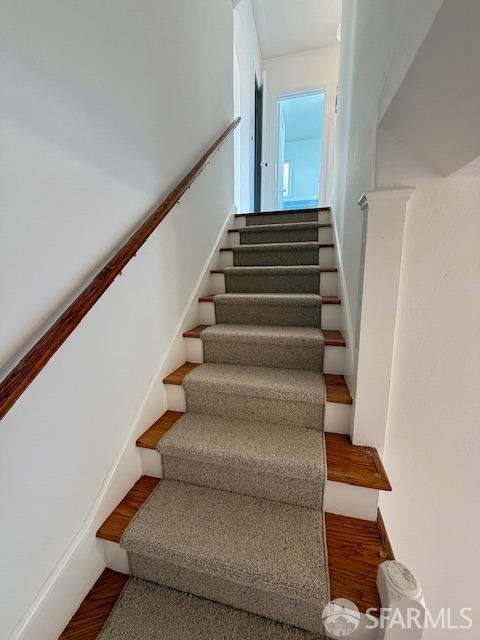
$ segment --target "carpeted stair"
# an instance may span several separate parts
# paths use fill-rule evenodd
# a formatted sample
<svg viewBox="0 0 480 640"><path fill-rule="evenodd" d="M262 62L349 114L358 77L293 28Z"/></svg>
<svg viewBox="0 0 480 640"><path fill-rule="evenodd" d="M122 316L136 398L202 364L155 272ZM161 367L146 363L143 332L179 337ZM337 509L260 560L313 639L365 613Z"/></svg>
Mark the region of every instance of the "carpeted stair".
<svg viewBox="0 0 480 640"><path fill-rule="evenodd" d="M318 294L320 286L320 277L321 269L317 266L303 266L297 266L225 267L224 269L226 288L230 293L295 293Z"/></svg>
<svg viewBox="0 0 480 640"><path fill-rule="evenodd" d="M251 225L239 229L240 239L240 244L288 243L297 242L318 241L318 230L322 225L317 222L298 222L294 223Z"/></svg>
<svg viewBox="0 0 480 640"><path fill-rule="evenodd" d="M322 245L317 241L310 242L276 242L265 244L254 244L250 245L242 244L233 247L233 262L234 266L277 266L300 265L319 265L319 251Z"/></svg>
<svg viewBox="0 0 480 640"><path fill-rule="evenodd" d="M158 443L157 450L162 456L163 477L218 489L237 492L247 495L317 509L322 508L325 473L324 435L316 429L300 427L293 428L288 423L271 423L253 420L248 422L232 418L218 417L187 412Z"/></svg>
<svg viewBox="0 0 480 640"><path fill-rule="evenodd" d="M301 211L268 215L249 215L240 231L241 244L233 247L234 267L224 269L226 293L213 296L217 324L201 332L205 362L183 377L187 412L156 445L162 460L163 479L128 526L119 544L127 551L133 576L101 636L101 640L154 637L162 640L192 638L309 640L322 632L321 613L330 596L323 516L323 500L326 472L323 426L326 398L323 370L324 337L321 328L321 309L318 228L318 211ZM153 616L158 636L151 625L142 633L144 618Z"/></svg>
<svg viewBox="0 0 480 640"><path fill-rule="evenodd" d="M97 640L321 640L320 636L292 627L227 606L132 577L127 584L115 608Z"/></svg>
<svg viewBox="0 0 480 640"><path fill-rule="evenodd" d="M121 544L128 552L131 572L136 577L190 593L314 632L321 632L322 605L328 600L329 592L322 511L171 480L163 480L124 533Z"/></svg>
<svg viewBox="0 0 480 640"><path fill-rule="evenodd" d="M324 337L320 329L312 327L258 326L247 325L217 324L209 327L200 334L203 345L204 361L208 363L244 365L253 365L263 367L323 371Z"/></svg>
<svg viewBox="0 0 480 640"><path fill-rule="evenodd" d="M298 327L321 327L321 296L317 294L237 294L227 293L214 296L216 323L221 324L237 324Z"/></svg>

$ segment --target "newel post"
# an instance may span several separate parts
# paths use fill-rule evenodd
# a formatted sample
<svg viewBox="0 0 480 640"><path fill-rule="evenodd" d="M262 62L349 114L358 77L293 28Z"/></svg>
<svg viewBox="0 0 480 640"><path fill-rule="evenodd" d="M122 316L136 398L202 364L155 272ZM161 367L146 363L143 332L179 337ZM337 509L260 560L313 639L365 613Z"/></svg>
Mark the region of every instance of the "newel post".
<svg viewBox="0 0 480 640"><path fill-rule="evenodd" d="M365 250L362 303L360 326L356 393L352 432L353 444L376 447L381 456L384 448L396 321L400 274L407 204L413 192L413 187L367 192L358 202L366 218Z"/></svg>

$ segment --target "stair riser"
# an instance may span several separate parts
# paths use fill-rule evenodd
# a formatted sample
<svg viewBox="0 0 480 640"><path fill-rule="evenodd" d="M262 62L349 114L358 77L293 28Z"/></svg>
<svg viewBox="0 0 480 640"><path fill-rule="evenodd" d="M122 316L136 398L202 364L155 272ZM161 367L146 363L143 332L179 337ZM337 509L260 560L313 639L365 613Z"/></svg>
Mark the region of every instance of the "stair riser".
<svg viewBox="0 0 480 640"><path fill-rule="evenodd" d="M321 312L321 328L327 330L341 330L342 326L341 309L341 305L337 305L323 304ZM208 325L217 323L215 312L215 306L213 302L199 302L199 323ZM285 320L282 326L296 326L291 324L292 320L289 316L285 316ZM272 325L276 326L280 326L278 315L277 313L272 319ZM254 316L252 316L252 321L242 323L244 324L267 324L256 321ZM302 326L318 326L318 324L307 324ZM290 313L293 317L294 312Z"/></svg>
<svg viewBox="0 0 480 640"><path fill-rule="evenodd" d="M328 402L328 400L325 405L324 430L329 432L345 434L350 434L350 429L351 413L352 405ZM167 408L173 411L186 412L186 402L185 393L183 386L166 384L165 387L167 395ZM253 419L262 419L261 415L255 414ZM288 416L288 423L292 423L291 416ZM318 417L314 422L318 426ZM218 415L213 412L214 415Z"/></svg>
<svg viewBox="0 0 480 640"><path fill-rule="evenodd" d="M323 372L323 359L321 349L317 346L308 348L273 344L264 344L246 343L206 342L203 346L205 362L220 364L226 364L260 366L275 368L311 370Z"/></svg>
<svg viewBox="0 0 480 640"><path fill-rule="evenodd" d="M325 485L324 508L326 512L373 521L375 521L377 516L379 491L373 489L327 480ZM155 450L139 448L142 462L142 469L144 474L160 478L165 477L165 472L162 466L161 457ZM252 486L250 479L250 472L244 472L246 479L240 479L239 485L233 485L230 490L260 497L269 497L262 494L263 488L258 486L250 493L244 490L244 485ZM187 481L190 476L186 474L183 478L179 477L178 479ZM236 472L234 477L239 478L241 474ZM227 485L216 487L218 488L227 488ZM210 482L204 486L213 486ZM201 484L197 480L195 484Z"/></svg>
<svg viewBox="0 0 480 640"><path fill-rule="evenodd" d="M319 294L325 296L338 296L338 274L335 272L324 272L320 274L320 286L316 285L318 276L303 275L293 276L288 276L276 275L268 277L262 275L245 277L241 276L229 276L229 285L235 283L236 289L228 292L237 293L310 293ZM226 279L225 274L221 273L210 274L211 291L212 295L226 293ZM307 278L313 280L308 286L305 284Z"/></svg>
<svg viewBox="0 0 480 640"><path fill-rule="evenodd" d="M282 423L288 423L294 426L321 429L323 424L323 407L319 404L286 399L260 398L244 395L239 395L231 393L221 393L204 389L200 391L190 389L188 393L188 411L201 414L222 416L245 420L255 420Z"/></svg>
<svg viewBox="0 0 480 640"><path fill-rule="evenodd" d="M309 222L330 223L330 212L328 211L308 212L295 213L281 212L275 215L244 216L236 217L236 228L239 228L253 224L270 224L300 222Z"/></svg>
<svg viewBox="0 0 480 640"><path fill-rule="evenodd" d="M323 243L331 243L333 235L331 227L321 227L317 229L311 229L292 231L264 231L255 233L253 232L242 233L238 232L230 232L228 235L228 246L233 246L241 244L259 244L283 242L300 242L317 241Z"/></svg>
<svg viewBox="0 0 480 640"><path fill-rule="evenodd" d="M220 252L219 263L219 268L231 266L274 266L313 265L318 265L323 268L336 268L335 259L334 248L326 247L317 250L301 251L297 250L289 251L260 252L251 254L247 253L243 254L243 259L238 259L234 262L233 251L224 251Z"/></svg>
<svg viewBox="0 0 480 640"><path fill-rule="evenodd" d="M320 289L320 274L259 275L258 276L229 274L225 276L225 287L227 293L295 293L318 294Z"/></svg>
<svg viewBox="0 0 480 640"><path fill-rule="evenodd" d="M281 594L275 594L254 586L245 587L223 577L222 575L185 567L179 564L156 558L153 564L149 557L130 554L129 558L132 572L136 577L184 592L189 593L252 613L298 627L303 628L314 633L322 631L321 609L316 602L298 601Z"/></svg>
<svg viewBox="0 0 480 640"><path fill-rule="evenodd" d="M325 346L324 355L323 372L333 374L345 374L346 348L342 347ZM201 338L184 338L186 354L186 362L204 363L203 346ZM315 370L321 370L318 363L311 367ZM318 359L318 354L312 357ZM246 362L246 364L255 364L252 362ZM228 365L231 362L223 362ZM286 366L283 368L290 368L290 366ZM297 360L297 356L295 358L291 360ZM263 366L272 366L270 365L260 365Z"/></svg>
<svg viewBox="0 0 480 640"><path fill-rule="evenodd" d="M299 478L277 476L254 469L246 470L233 465L223 466L204 461L162 455L163 476L168 479L176 480L202 486L224 490L265 499L278 501L321 510L323 501L323 481L316 481Z"/></svg>
<svg viewBox="0 0 480 640"><path fill-rule="evenodd" d="M278 266L311 265L318 265L320 262L320 254L331 249L327 248L313 249L304 249L266 250L258 251L233 251L233 266Z"/></svg>

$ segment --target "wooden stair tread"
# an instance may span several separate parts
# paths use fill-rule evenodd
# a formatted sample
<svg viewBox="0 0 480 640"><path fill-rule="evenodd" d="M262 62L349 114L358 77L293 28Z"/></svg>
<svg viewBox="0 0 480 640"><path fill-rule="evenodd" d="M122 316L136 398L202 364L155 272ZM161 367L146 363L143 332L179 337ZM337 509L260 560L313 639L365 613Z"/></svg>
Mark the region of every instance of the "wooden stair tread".
<svg viewBox="0 0 480 640"><path fill-rule="evenodd" d="M234 217L241 217L251 215L253 216L258 215L272 215L290 213L306 212L319 211L330 211L330 207L316 207L312 208L295 209L287 210L280 210L264 211L254 212L236 213Z"/></svg>
<svg viewBox="0 0 480 640"><path fill-rule="evenodd" d="M327 346L346 347L346 341L343 335L340 331L336 330L328 330L322 329L323 334L325 339L325 345Z"/></svg>
<svg viewBox="0 0 480 640"><path fill-rule="evenodd" d="M329 304L340 305L341 303L341 299L336 296L322 296L322 304ZM213 303L213 299L214 295L209 295L205 296L202 296L198 298L199 302L209 302ZM257 294L260 295L262 294Z"/></svg>
<svg viewBox="0 0 480 640"><path fill-rule="evenodd" d="M379 608L380 604L376 583L377 566L387 559L392 559L390 549L380 531L378 522L373 522L326 513L326 536L332 599L340 597L348 598L355 602L361 611L365 611L369 608ZM97 537L119 543L122 534L128 524L143 503L149 496L153 486L157 485L159 479L143 476L126 496L98 531ZM123 527L120 534L119 525L112 526L121 519ZM122 513L117 516L117 512L121 507Z"/></svg>
<svg viewBox="0 0 480 640"><path fill-rule="evenodd" d="M158 484L159 479L149 476L141 476L134 486L105 521L97 532L97 537L106 540L118 543L128 525L139 509Z"/></svg>
<svg viewBox="0 0 480 640"><path fill-rule="evenodd" d="M318 228L329 228L333 226L331 223L318 223ZM228 229L228 233L239 233L239 229ZM304 223L307 224L309 223Z"/></svg>
<svg viewBox="0 0 480 640"><path fill-rule="evenodd" d="M333 248L335 245L332 243L322 243L320 244L319 245L319 249L324 248ZM223 252L229 252L233 251L233 247L223 247L218 251ZM277 244L275 243L265 243L268 244ZM241 246L248 246L246 245L238 245ZM255 245L247 245L250 246L257 246Z"/></svg>
<svg viewBox="0 0 480 640"><path fill-rule="evenodd" d="M325 381L328 402L344 404L352 404L352 399L343 375L329 374L323 374ZM186 362L174 371L164 378L163 382L166 384L181 386L183 382L183 378L191 371L201 364L197 363Z"/></svg>
<svg viewBox="0 0 480 640"><path fill-rule="evenodd" d="M345 339L340 331L336 330L322 330L325 338L325 346L332 346L345 347L346 343ZM183 337L190 338L199 338L202 331L206 328L212 325L199 325L183 333Z"/></svg>
<svg viewBox="0 0 480 640"><path fill-rule="evenodd" d="M327 401L329 402L343 404L352 404L352 398L348 389L344 376L335 374L324 374L322 375L324 376L327 394Z"/></svg>
<svg viewBox="0 0 480 640"><path fill-rule="evenodd" d="M162 437L184 414L181 412L167 410L148 430L137 439L136 446L149 449L155 449L157 444Z"/></svg>
<svg viewBox="0 0 480 640"><path fill-rule="evenodd" d="M197 325L197 326L183 333L183 337L190 338L199 338L202 331L206 328L212 325Z"/></svg>
<svg viewBox="0 0 480 640"><path fill-rule="evenodd" d="M379 490L391 491L391 486L387 475L376 449L369 447L357 446L352 444L349 436L335 433L325 433L327 466L327 479L332 481ZM163 436L184 414L180 412L166 411L136 442L138 447L155 450L158 443Z"/></svg>
<svg viewBox="0 0 480 640"><path fill-rule="evenodd" d="M361 612L366 612L369 608L380 609L381 605L376 583L378 565L385 561L394 559L390 545L386 544L380 528L379 519L374 522L333 514L326 512L325 516L331 595L331 600L338 598L345 598L355 602Z"/></svg>
<svg viewBox="0 0 480 640"><path fill-rule="evenodd" d="M105 569L96 582L59 638L59 640L96 640L116 603L129 577L125 575L109 569Z"/></svg>
<svg viewBox="0 0 480 640"><path fill-rule="evenodd" d="M327 474L328 480L379 490L390 491L392 490L389 480L376 448L353 445L348 435L332 433L325 433L327 466Z"/></svg>
<svg viewBox="0 0 480 640"><path fill-rule="evenodd" d="M182 385L184 377L195 368L200 365L197 363L186 362L178 368L163 379L163 384Z"/></svg>
<svg viewBox="0 0 480 640"><path fill-rule="evenodd" d="M337 268L327 268L321 267L320 269L320 273L335 273L338 271ZM224 269L218 268L214 269L211 269L210 272L212 274L224 274ZM256 267L249 267L251 268L255 268Z"/></svg>

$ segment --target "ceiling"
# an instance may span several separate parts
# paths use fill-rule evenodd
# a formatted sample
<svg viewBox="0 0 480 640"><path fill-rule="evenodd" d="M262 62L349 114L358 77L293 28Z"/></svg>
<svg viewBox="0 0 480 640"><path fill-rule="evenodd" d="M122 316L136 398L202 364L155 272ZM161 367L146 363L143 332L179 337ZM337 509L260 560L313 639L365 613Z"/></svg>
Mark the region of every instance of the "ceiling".
<svg viewBox="0 0 480 640"><path fill-rule="evenodd" d="M285 124L285 142L319 138L322 136L323 126L323 115L324 93L319 93L311 95L280 100L280 106Z"/></svg>
<svg viewBox="0 0 480 640"><path fill-rule="evenodd" d="M251 0L262 54L264 58L277 56L337 43L336 33L341 19L341 0Z"/></svg>

